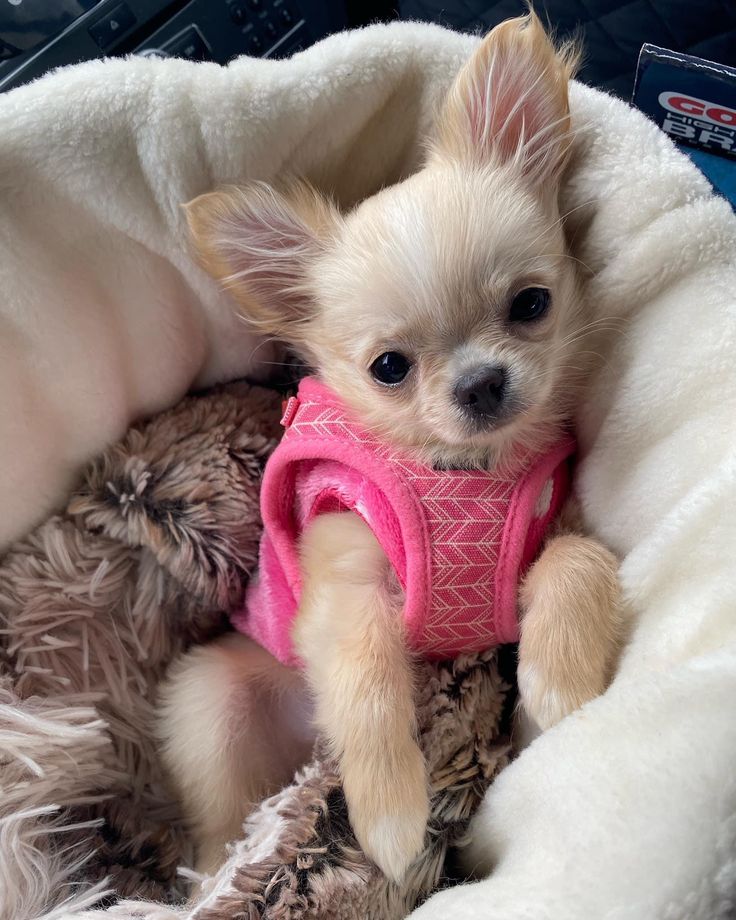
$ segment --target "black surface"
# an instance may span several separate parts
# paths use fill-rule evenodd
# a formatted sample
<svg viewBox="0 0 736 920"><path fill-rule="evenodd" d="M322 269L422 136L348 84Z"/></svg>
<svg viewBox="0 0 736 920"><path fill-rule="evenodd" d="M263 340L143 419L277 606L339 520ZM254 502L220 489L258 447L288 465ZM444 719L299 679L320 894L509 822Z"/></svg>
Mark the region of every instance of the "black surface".
<svg viewBox="0 0 736 920"><path fill-rule="evenodd" d="M176 56L196 61L209 60L223 64L242 54L273 57L286 56L347 25L349 21L348 8L342 0L23 0L19 7L0 0L0 90L6 90L38 77L53 68L106 55L115 56L133 52L161 56Z"/></svg>
<svg viewBox="0 0 736 920"><path fill-rule="evenodd" d="M86 12L93 8L99 0L11 0L3 0L0 4L0 39L9 46L17 49L19 53L27 51L42 44L61 32Z"/></svg>
<svg viewBox="0 0 736 920"><path fill-rule="evenodd" d="M202 35L196 26L190 26L174 38L162 44L162 50L168 55L194 61L211 60L211 52Z"/></svg>
<svg viewBox="0 0 736 920"><path fill-rule="evenodd" d="M89 34L100 49L104 51L112 46L136 25L136 18L127 3L119 3L89 27Z"/></svg>
<svg viewBox="0 0 736 920"><path fill-rule="evenodd" d="M431 20L461 31L483 32L508 17L525 11L524 0L379 0L370 3L359 0L23 0L19 7L0 2L0 90L37 77L53 67L101 56L141 51L183 54L195 60L208 59L223 63L240 54L285 56L341 28L396 18ZM580 77L586 82L630 97L639 48L646 42L730 65L736 65L736 0L536 0L535 9L562 37L578 32L583 40L585 58ZM122 4L131 11L136 23L123 31L109 29L111 12ZM183 33L189 40L175 44Z"/></svg>
<svg viewBox="0 0 736 920"><path fill-rule="evenodd" d="M585 51L584 64L580 76L583 81L615 92L628 99L631 95L639 50L645 42L731 65L736 65L736 0L538 0L534 5L539 15L554 27L561 37L580 31ZM504 19L525 13L525 4L520 0L400 0L401 18L433 21L462 31L483 32Z"/></svg>

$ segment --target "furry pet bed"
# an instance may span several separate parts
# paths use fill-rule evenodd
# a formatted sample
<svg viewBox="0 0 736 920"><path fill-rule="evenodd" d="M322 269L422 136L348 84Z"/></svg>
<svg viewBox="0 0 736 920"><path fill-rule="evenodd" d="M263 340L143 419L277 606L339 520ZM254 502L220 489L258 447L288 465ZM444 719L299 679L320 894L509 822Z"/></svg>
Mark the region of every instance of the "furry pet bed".
<svg viewBox="0 0 736 920"><path fill-rule="evenodd" d="M275 441L278 397L272 392L240 384L194 399L136 429L89 467L66 509L13 546L0 567L0 752L0 916L5 920L98 915L132 918L319 920L397 920L444 883L446 848L461 841L470 817L494 774L507 760L508 745L502 734L509 688L500 675L495 653L463 658L449 665L428 666L418 694L421 740L430 765L433 801L426 849L401 887L392 884L364 857L352 835L335 769L321 749L292 785L268 801L249 818L246 838L236 843L226 865L187 906L180 905L187 885L176 870L191 858L187 838L164 784L151 735L151 715L156 685L172 656L190 643L203 640L226 627L224 614L239 603L255 559L259 534L258 493L261 468ZM49 874L61 882L45 895L33 882Z"/></svg>
<svg viewBox="0 0 736 920"><path fill-rule="evenodd" d="M437 893L415 910L417 920L653 920L724 920L732 917L736 900L736 720L732 717L736 688L736 530L731 512L736 494L736 216L693 165L641 112L577 83L570 90L576 153L560 202L574 255L584 270L596 369L584 390L574 419L581 451L575 483L588 529L620 555L622 582L632 619L631 640L609 691L537 739L493 782L472 824L469 863L487 878ZM134 420L174 407L188 391L270 370L268 348L235 320L230 299L196 267L189 253L181 203L220 184L303 174L346 206L415 169L439 101L477 39L419 23L397 23L336 35L285 61L240 58L226 66L169 59L108 60L70 67L0 97L0 547L8 546L61 506L84 465L123 435ZM0 870L28 891L61 888L64 876L32 873L27 849L21 853L29 880L10 867L18 840L7 821L0 832ZM67 729L99 745L99 731L83 722ZM34 917L40 897L10 916ZM69 763L56 739L60 763Z"/></svg>

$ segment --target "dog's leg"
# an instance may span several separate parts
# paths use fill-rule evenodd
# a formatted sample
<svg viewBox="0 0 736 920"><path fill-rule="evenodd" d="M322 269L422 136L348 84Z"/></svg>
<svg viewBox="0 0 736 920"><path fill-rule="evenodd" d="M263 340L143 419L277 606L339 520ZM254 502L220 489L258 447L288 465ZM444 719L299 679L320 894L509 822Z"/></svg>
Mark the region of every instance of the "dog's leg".
<svg viewBox="0 0 736 920"><path fill-rule="evenodd" d="M308 759L314 741L310 710L304 708L309 692L296 671L281 665L264 649L240 634L229 634L210 644L195 648L174 662L161 688L157 727L164 763L182 803L184 814L194 834L197 870L208 873L215 871L224 859L226 843L240 836L243 820L254 805L289 782L297 768Z"/></svg>
<svg viewBox="0 0 736 920"><path fill-rule="evenodd" d="M624 636L624 620L618 580L618 560L595 539L572 533L562 533L551 538L523 582L520 595L522 616L518 674L520 698L528 716L542 729L549 728L569 713L604 691L611 679Z"/></svg>
<svg viewBox="0 0 736 920"><path fill-rule="evenodd" d="M303 595L293 634L298 652L306 664L308 678L315 696L317 725L330 740L339 763L352 826L363 849L391 879L400 880L423 844L428 816L428 797L425 761L415 739L415 715L411 665L404 642L401 612L403 598L392 587L392 574L389 563L370 529L356 514L344 513L319 516L307 531L302 542Z"/></svg>

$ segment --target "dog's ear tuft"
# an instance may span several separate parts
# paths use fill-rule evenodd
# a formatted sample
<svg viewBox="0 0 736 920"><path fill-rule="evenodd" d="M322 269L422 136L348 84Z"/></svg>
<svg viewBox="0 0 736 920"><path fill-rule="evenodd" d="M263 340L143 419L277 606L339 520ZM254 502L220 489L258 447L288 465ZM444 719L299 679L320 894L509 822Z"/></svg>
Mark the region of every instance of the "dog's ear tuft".
<svg viewBox="0 0 736 920"><path fill-rule="evenodd" d="M185 205L187 219L200 265L230 292L239 304L245 317L265 332L293 342L298 338L298 326L310 317L311 305L307 282L309 268L320 253L339 218L335 207L306 183L294 181L280 191L258 181L241 188L233 187L202 195Z"/></svg>
<svg viewBox="0 0 736 920"><path fill-rule="evenodd" d="M503 22L488 34L460 72L449 93L439 120L436 153L481 165L511 166L535 183L558 177L564 166L571 142L568 97L568 84L578 60L577 48L571 44L557 51L537 16L532 12L525 16Z"/></svg>

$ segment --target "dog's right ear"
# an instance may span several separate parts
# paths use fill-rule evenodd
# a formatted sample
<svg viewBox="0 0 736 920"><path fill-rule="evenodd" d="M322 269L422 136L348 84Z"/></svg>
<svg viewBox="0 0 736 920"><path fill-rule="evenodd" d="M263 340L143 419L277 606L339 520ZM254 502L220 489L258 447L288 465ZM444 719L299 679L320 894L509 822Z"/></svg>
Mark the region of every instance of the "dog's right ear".
<svg viewBox="0 0 736 920"><path fill-rule="evenodd" d="M258 182L242 188L232 187L199 196L184 207L200 264L231 293L241 306L244 316L264 332L292 341L297 338L298 325L309 319L311 305L306 283L308 268L323 249L325 241L333 233L339 219L336 208L306 183L294 181L281 192L266 184Z"/></svg>

